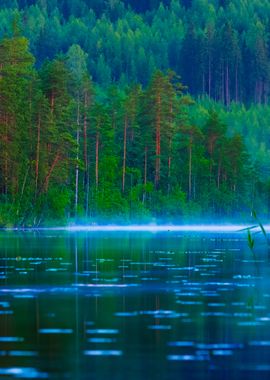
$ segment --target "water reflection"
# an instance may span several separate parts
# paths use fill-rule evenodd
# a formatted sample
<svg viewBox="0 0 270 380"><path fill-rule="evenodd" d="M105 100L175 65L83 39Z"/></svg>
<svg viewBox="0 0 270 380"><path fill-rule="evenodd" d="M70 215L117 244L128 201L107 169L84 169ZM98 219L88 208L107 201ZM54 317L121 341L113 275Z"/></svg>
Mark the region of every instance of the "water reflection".
<svg viewBox="0 0 270 380"><path fill-rule="evenodd" d="M32 232L1 232L0 280L0 376L4 378L94 379L179 379L253 379L258 376L262 379L270 378L270 296L269 285L270 265L264 240L257 239L256 261L249 251L245 233L232 234L161 232L155 234L147 232L70 232L66 231Z"/></svg>

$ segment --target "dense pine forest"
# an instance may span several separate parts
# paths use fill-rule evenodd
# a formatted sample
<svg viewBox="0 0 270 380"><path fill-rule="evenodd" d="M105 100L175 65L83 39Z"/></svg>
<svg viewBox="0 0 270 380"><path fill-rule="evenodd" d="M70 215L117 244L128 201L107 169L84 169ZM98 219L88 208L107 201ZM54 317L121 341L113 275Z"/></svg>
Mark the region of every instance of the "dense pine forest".
<svg viewBox="0 0 270 380"><path fill-rule="evenodd" d="M247 219L253 209L268 217L270 204L270 110L269 106L270 76L269 44L270 20L270 3L266 0L217 0L127 1L109 0L1 0L0 9L0 226L37 226L74 221L82 223L93 222L146 222L157 220L184 222L190 220L215 219L222 220Z"/></svg>

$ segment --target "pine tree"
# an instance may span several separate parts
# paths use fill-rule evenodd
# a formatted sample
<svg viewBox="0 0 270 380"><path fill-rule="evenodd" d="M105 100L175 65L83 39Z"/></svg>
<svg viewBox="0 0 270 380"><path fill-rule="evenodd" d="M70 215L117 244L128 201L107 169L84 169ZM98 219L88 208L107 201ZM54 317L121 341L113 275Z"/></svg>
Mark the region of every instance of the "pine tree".
<svg viewBox="0 0 270 380"><path fill-rule="evenodd" d="M47 172L43 182L39 189L39 193L47 192L49 188L49 184L53 175L57 168L61 168L61 174L56 177L57 181L61 183L61 180L67 180L69 165L74 163L74 150L76 146L76 142L74 138L74 133L75 123L72 119L71 113L75 106L70 97L68 90L68 86L70 79L70 74L63 59L60 57L52 61L45 64L42 70L41 75L45 94L49 102L50 110L50 116L49 127L47 133Z"/></svg>
<svg viewBox="0 0 270 380"><path fill-rule="evenodd" d="M29 162L27 158L29 145L31 112L30 105L32 101L31 84L34 73L33 67L34 59L29 50L29 44L26 38L18 36L10 38L5 38L0 44L0 95L1 99L0 108L0 157L1 193L7 197L11 196L14 197L18 192L22 192L25 185L25 169L29 167Z"/></svg>

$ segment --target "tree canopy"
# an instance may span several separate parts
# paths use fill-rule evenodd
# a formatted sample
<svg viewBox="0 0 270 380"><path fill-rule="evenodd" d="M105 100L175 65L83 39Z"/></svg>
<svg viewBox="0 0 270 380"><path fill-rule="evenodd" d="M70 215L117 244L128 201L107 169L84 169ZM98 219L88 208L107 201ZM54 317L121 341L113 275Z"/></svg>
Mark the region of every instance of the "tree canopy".
<svg viewBox="0 0 270 380"><path fill-rule="evenodd" d="M0 225L41 225L50 221L71 219L83 221L109 219L125 221L164 219L171 221L207 217L227 218L248 216L253 208L268 216L269 211L270 158L269 67L269 43L268 39L270 7L265 1L206 1L202 0L157 2L113 1L45 1L17 1L1 2L0 13L0 143Z"/></svg>

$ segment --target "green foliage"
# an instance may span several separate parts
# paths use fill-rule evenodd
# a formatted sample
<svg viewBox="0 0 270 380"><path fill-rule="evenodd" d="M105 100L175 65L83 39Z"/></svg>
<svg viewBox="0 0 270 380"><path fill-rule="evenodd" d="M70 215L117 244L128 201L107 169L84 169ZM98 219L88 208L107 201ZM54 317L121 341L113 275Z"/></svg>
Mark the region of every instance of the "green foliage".
<svg viewBox="0 0 270 380"><path fill-rule="evenodd" d="M71 218L87 221L104 219L143 222L154 218L172 221L185 221L189 218L210 217L215 218L247 216L254 207L261 213L269 214L269 135L269 107L265 105L245 106L241 103L231 102L230 81L225 71L224 93L220 96L221 102L215 102L205 95L197 100L191 97L177 75L171 70L154 70L154 66L167 67L169 58L160 54L158 63L151 64L151 79L142 84L134 83L126 87L126 82L137 78L141 73L136 73L139 63L134 62L145 54L134 41L145 22L143 16L134 17L132 11L126 12L122 6L115 6L112 18L104 17L98 20L92 14L88 22L94 27L92 37L98 50L100 85L91 83L91 75L97 78L94 60L98 57L89 55L76 41L66 45L66 53L47 60L38 70L34 68L35 59L29 50L28 39L19 36L19 29L14 25L14 35L0 41L0 213L0 225L35 226L51 223L57 219L59 223ZM229 22L220 29L224 40L222 59L229 72L238 57L237 42L238 36ZM183 13L174 1L169 8L161 6L156 13L151 25L159 37L159 23L173 12ZM138 52L129 63L121 58L121 38L126 32L129 36L124 48L137 47ZM60 37L62 25L59 21L59 14L54 8L51 34ZM187 33L186 50L190 41L199 48L197 31L191 28ZM151 48L159 50L151 33L148 40L151 62ZM99 38L100 32L113 40L112 45ZM39 5L27 10L33 14L41 11ZM47 11L42 9L43 20L46 26ZM217 33L209 27L204 33L211 35ZM109 64L105 57L114 55L115 59ZM249 35L249 46L256 46ZM220 93L220 84L216 83L216 93ZM235 51L231 53L228 45L233 44ZM116 15L129 18L116 20ZM211 18L215 17L210 6ZM213 48L207 45L208 53ZM134 31L129 31L130 23ZM263 233L263 225L258 222Z"/></svg>
<svg viewBox="0 0 270 380"><path fill-rule="evenodd" d="M95 205L96 203L95 211L98 218L104 219L108 219L117 220L119 216L124 220L128 218L128 205L127 201L123 198L119 189L111 187L111 183L106 183L106 181L103 185L102 190L96 191L95 200Z"/></svg>
<svg viewBox="0 0 270 380"><path fill-rule="evenodd" d="M30 40L31 49L40 65L47 59L54 59L59 53L68 51L71 56L78 53L78 63L83 58L94 80L104 87L109 87L111 83L119 82L124 88L128 83L139 82L146 86L156 68L162 71L170 68L183 77L192 95L207 95L229 106L232 101L256 102L261 104L268 102L269 92L269 13L270 5L266 0L246 1L233 0L227 1L216 0L210 1L160 0L142 1L127 0L119 1L82 0L64 1L32 0L2 1L0 5L0 36L22 33Z"/></svg>
<svg viewBox="0 0 270 380"><path fill-rule="evenodd" d="M0 226L1 228L6 227L12 227L14 226L14 222L16 219L16 213L15 208L10 205L10 204L6 202L2 199L0 203Z"/></svg>
<svg viewBox="0 0 270 380"><path fill-rule="evenodd" d="M47 202L46 206L48 210L48 214L46 216L47 218L55 220L60 220L60 221L64 220L67 216L66 212L71 203L71 197L72 195L68 188L64 187L58 188L60 187L55 187L51 189L50 189L47 194Z"/></svg>
<svg viewBox="0 0 270 380"><path fill-rule="evenodd" d="M173 219L178 219L181 223L181 220L185 214L187 206L186 205L186 194L179 188L175 188L173 192L169 194L164 194L160 191L154 192L152 196L152 209L154 213L158 218Z"/></svg>

